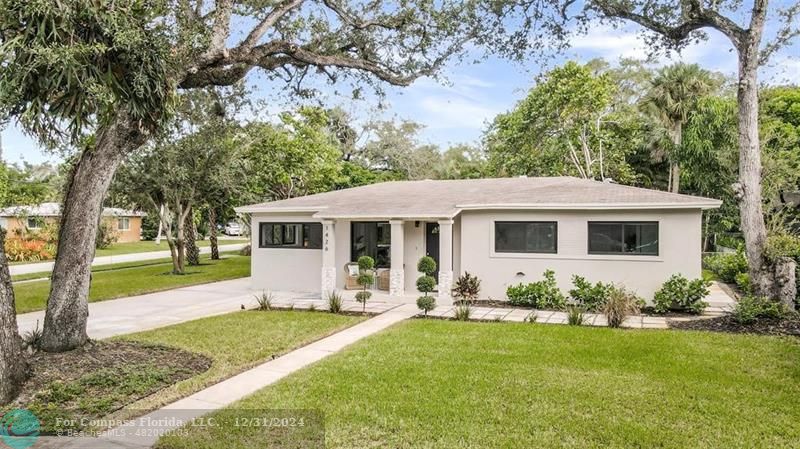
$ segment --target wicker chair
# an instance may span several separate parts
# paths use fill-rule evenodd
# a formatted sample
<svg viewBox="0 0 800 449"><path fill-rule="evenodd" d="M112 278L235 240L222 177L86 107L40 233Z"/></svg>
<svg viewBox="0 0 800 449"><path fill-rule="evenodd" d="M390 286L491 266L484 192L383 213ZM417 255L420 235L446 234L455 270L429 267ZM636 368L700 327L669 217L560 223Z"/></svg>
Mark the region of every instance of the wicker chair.
<svg viewBox="0 0 800 449"><path fill-rule="evenodd" d="M390 269L379 269L377 273L377 285L379 290L388 291L390 290Z"/></svg>
<svg viewBox="0 0 800 449"><path fill-rule="evenodd" d="M357 283L358 275L358 264L354 262L349 262L344 266L345 276L345 290L354 290L363 288ZM354 266L354 271L350 269Z"/></svg>

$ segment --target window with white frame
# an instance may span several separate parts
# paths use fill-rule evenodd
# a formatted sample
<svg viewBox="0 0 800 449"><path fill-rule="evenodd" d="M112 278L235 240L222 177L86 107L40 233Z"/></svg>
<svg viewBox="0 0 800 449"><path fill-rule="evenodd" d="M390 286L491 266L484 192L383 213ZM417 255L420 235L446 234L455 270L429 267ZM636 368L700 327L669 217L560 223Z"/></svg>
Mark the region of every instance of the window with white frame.
<svg viewBox="0 0 800 449"><path fill-rule="evenodd" d="M118 220L118 230L121 231L126 231L130 230L130 218L128 217L119 217Z"/></svg>

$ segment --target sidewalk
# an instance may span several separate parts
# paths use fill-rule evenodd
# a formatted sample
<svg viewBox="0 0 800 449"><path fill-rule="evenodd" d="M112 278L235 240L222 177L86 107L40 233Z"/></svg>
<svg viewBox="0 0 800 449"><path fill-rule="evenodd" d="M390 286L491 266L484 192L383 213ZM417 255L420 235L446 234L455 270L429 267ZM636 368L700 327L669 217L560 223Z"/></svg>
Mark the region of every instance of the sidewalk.
<svg viewBox="0 0 800 449"><path fill-rule="evenodd" d="M91 303L89 305L88 334L91 339L100 339L174 324L200 318L232 312L240 310L242 304L249 308L255 305L254 291L250 290L250 277L238 279L190 286L137 296ZM17 315L20 334L24 333L35 328L38 320L40 329L44 321L44 311Z"/></svg>
<svg viewBox="0 0 800 449"><path fill-rule="evenodd" d="M167 258L171 257L169 249L168 250L156 251L96 257L92 262L92 266L142 261ZM12 265L9 267L11 276L17 275L42 272L44 277L48 275L52 270L54 262L42 262L36 263L17 265ZM226 245L222 244L218 247L220 252L233 251L237 251L243 248L247 244L243 243ZM206 254L210 253L210 247L199 248L201 254Z"/></svg>
<svg viewBox="0 0 800 449"><path fill-rule="evenodd" d="M308 366L331 355L360 340L383 330L399 322L412 317L420 312L415 306L410 304L402 304L368 320L251 369L142 417L135 419L130 423L111 430L99 438L61 439L44 437L38 442L36 447L49 448L95 448L99 449L130 448L144 449L152 446L164 432L178 428L194 419L223 408Z"/></svg>

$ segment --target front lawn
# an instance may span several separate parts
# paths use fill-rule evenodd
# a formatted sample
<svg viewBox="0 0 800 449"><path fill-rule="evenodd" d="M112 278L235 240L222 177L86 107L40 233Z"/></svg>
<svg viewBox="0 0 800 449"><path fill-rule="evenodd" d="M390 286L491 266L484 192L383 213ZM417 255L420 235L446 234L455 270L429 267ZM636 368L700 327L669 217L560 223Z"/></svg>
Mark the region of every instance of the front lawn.
<svg viewBox="0 0 800 449"><path fill-rule="evenodd" d="M162 240L160 245L156 244L155 241L146 241L119 243L115 243L106 248L96 250L95 257L109 256L158 251L169 251L169 247L166 240ZM220 246L244 243L249 243L248 239L221 239L217 241ZM198 247L206 247L210 245L210 240L199 240L196 242Z"/></svg>
<svg viewBox="0 0 800 449"><path fill-rule="evenodd" d="M553 447L679 448L796 447L800 437L800 407L796 404L800 393L800 339L680 331L628 330L519 323L468 323L434 320L411 320L369 338L235 404L228 410L289 409L318 410L325 416L326 447L532 448ZM226 426L218 428L191 429L188 437L170 436L159 441L158 448L255 448L264 441L263 428Z"/></svg>
<svg viewBox="0 0 800 449"><path fill-rule="evenodd" d="M186 267L186 275L171 275L172 264L168 262L152 265L135 266L131 268L93 271L89 302L100 301L154 292L186 286L246 277L250 275L250 257L234 255L227 255L216 261L211 261L208 255L202 255L200 266ZM16 299L17 313L25 313L44 309L50 288L50 280L37 281L13 284Z"/></svg>
<svg viewBox="0 0 800 449"><path fill-rule="evenodd" d="M114 338L116 340L168 346L203 355L212 359L212 367L203 374L183 381L138 404L137 408L152 409L193 393L266 361L363 321L365 317L316 312L292 311L244 311L201 319L171 326Z"/></svg>

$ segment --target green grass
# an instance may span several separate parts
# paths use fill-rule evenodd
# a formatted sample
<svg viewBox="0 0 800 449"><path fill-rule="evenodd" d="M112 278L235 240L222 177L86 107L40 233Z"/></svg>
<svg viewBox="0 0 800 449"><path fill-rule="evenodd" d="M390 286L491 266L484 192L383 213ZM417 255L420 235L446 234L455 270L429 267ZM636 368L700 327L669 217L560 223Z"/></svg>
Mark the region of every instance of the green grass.
<svg viewBox="0 0 800 449"><path fill-rule="evenodd" d="M549 448L553 447L676 448L703 448L796 447L800 437L800 363L800 339L680 331L632 330L532 324L470 323L433 320L412 320L364 340L233 405L227 416L238 410L273 409L309 409L324 412L327 448L391 447L396 448ZM188 437L172 436L161 440L158 448L233 448L262 447L263 431L257 428L227 426L190 430Z"/></svg>
<svg viewBox="0 0 800 449"><path fill-rule="evenodd" d="M210 260L208 255L202 255L200 266L186 267L186 275L171 275L172 263L144 264L140 262L133 262L129 264L117 264L132 266L127 268L118 266L114 268L99 266L93 272L89 301L94 302L154 292L186 286L246 277L250 275L250 257L227 255L217 261ZM13 284L16 297L17 313L25 313L44 309L50 286L50 280L28 282Z"/></svg>
<svg viewBox="0 0 800 449"><path fill-rule="evenodd" d="M161 406L209 386L268 360L273 356L279 356L364 320L361 316L340 315L320 312L282 311L259 312L255 311L245 311L201 319L154 330L123 336L115 339L170 346L205 355L212 359L212 366L207 372L176 384L137 404L133 408L149 410Z"/></svg>
<svg viewBox="0 0 800 449"><path fill-rule="evenodd" d="M128 262L122 263L108 264L93 266L91 270L94 273L124 269L160 265L171 265L171 258L167 257L167 258L156 259L141 261ZM40 272L15 275L12 276L12 281L15 282L36 279L49 278L51 271L43 271L45 272ZM230 253L221 253L225 255ZM232 252L229 254L237 254Z"/></svg>
<svg viewBox="0 0 800 449"><path fill-rule="evenodd" d="M121 243L113 244L108 248L96 250L96 257L108 256L156 251L164 251L169 250L166 240L162 240L161 244L157 245L154 241L145 241ZM228 239L218 241L219 246L250 242L245 239L227 240ZM198 247L206 247L210 245L209 240L199 240L197 243Z"/></svg>
<svg viewBox="0 0 800 449"><path fill-rule="evenodd" d="M139 253L165 251L169 250L166 240L162 240L161 244L157 245L154 241L145 241L118 243L113 244L108 248L96 250L95 257L110 256ZM220 239L218 242L219 246L246 243L250 241L246 239ZM32 264L48 262L52 262L52 260L43 260L41 261L26 261L10 262L10 265L17 265ZM199 240L197 243L198 247L206 247L210 245L210 241L206 240Z"/></svg>

